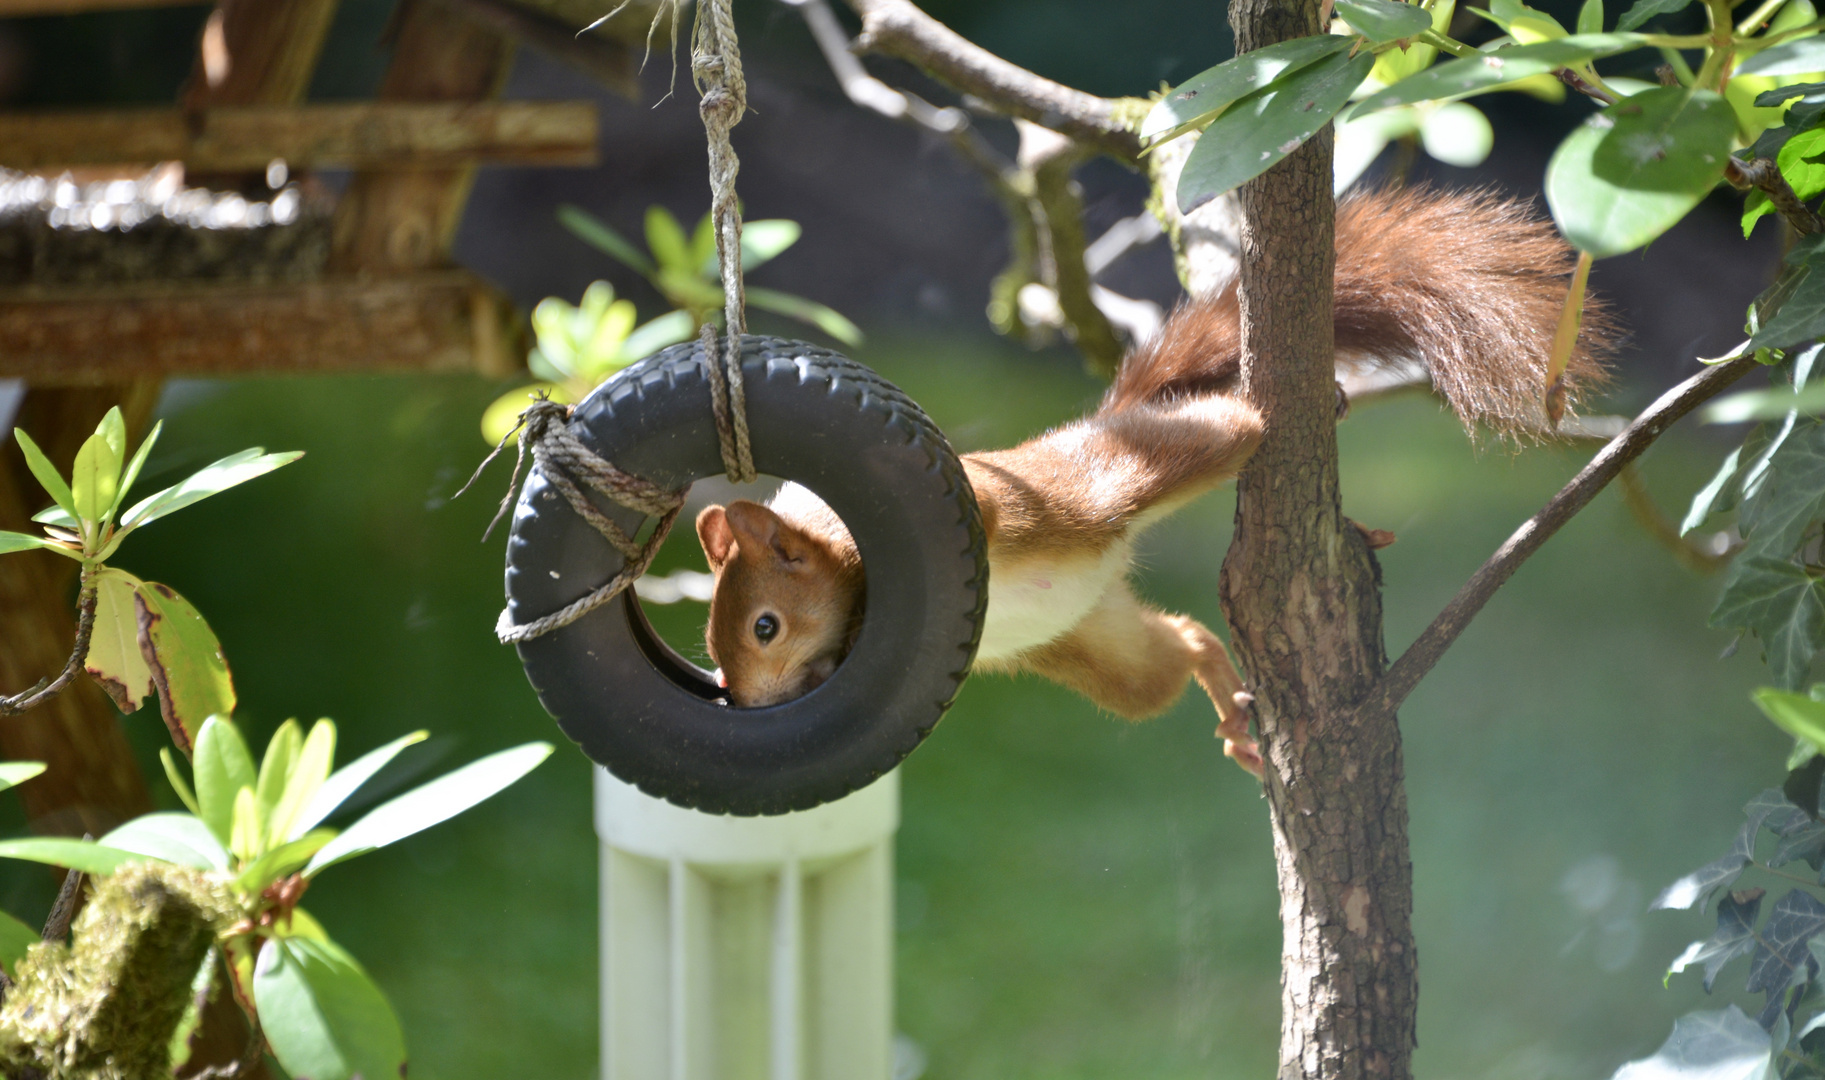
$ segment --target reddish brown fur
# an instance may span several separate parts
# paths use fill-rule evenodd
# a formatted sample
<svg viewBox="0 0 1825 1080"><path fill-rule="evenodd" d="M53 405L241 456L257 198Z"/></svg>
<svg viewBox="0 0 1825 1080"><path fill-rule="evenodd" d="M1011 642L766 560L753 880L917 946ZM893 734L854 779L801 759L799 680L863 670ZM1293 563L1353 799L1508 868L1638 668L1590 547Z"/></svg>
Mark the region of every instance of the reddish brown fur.
<svg viewBox="0 0 1825 1080"><path fill-rule="evenodd" d="M1384 366L1420 361L1430 372L1433 384L1467 425L1482 422L1505 434L1539 433L1544 427L1543 399L1550 348L1569 285L1574 255L1549 222L1536 215L1529 203L1482 192L1447 193L1423 189L1354 193L1339 204L1336 219L1335 339L1340 365ZM1181 307L1162 332L1125 363L1104 401L1105 409L1188 394L1233 392L1239 380L1241 353L1237 286L1233 283L1214 299ZM1587 301L1579 344L1567 370L1568 405L1605 381L1603 362L1616 341L1616 325L1606 306L1594 298Z"/></svg>
<svg viewBox="0 0 1825 1080"><path fill-rule="evenodd" d="M1234 289L1181 307L1152 342L1130 354L1097 412L1011 449L962 456L989 534L990 604L978 669L1034 672L1077 690L1112 712L1136 719L1162 712L1195 676L1221 716L1227 753L1258 773L1261 759L1247 733L1247 695L1220 639L1201 623L1142 604L1123 580L1133 536L1151 520L1236 475L1261 439L1262 417L1240 395L1241 352L1237 293ZM1525 204L1481 194L1411 191L1358 194L1338 207L1335 336L1340 366L1425 364L1436 387L1464 419L1511 433L1541 430L1548 355L1574 261L1568 248ZM717 578L706 637L738 705L786 701L823 681L845 653L860 620L865 582L853 542L834 513L803 489L788 485L769 508L742 501L704 511L697 526ZM1586 302L1585 332L1565 378L1569 400L1603 380L1600 358L1615 336L1607 313L1595 302ZM764 645L750 632L759 614L773 614L788 629Z"/></svg>

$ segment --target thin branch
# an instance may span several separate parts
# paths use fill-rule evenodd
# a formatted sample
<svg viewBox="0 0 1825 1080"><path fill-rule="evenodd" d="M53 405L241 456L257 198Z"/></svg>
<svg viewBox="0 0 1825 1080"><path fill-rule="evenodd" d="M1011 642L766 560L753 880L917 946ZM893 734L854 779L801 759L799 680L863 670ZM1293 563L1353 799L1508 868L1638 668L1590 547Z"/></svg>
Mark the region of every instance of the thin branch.
<svg viewBox="0 0 1825 1080"><path fill-rule="evenodd" d="M1040 222L1047 233L1051 282L1069 335L1084 356L1092 371L1106 378L1112 378L1124 351L1106 314L1098 307L1092 292L1092 277L1087 267L1081 190L1072 179L1072 170L1088 156L1084 144L1037 125L1017 122L1021 132L1020 164L1031 173Z"/></svg>
<svg viewBox="0 0 1825 1080"><path fill-rule="evenodd" d="M1392 666L1357 711L1361 712L1396 710L1491 597L1523 563L1674 422L1758 366L1752 353L1708 368L1668 391L1599 452L1548 504L1521 526L1485 563Z"/></svg>
<svg viewBox="0 0 1825 1080"><path fill-rule="evenodd" d="M79 870L71 869L66 874L41 934L42 940L47 942L60 941L68 936L75 913L85 875ZM85 834L85 839L91 838Z"/></svg>
<svg viewBox="0 0 1825 1080"><path fill-rule="evenodd" d="M1757 158L1744 162L1732 156L1728 160L1724 178L1738 189L1757 188L1765 193L1774 207L1800 235L1808 235L1825 230L1825 221L1802 201L1781 172L1776 163L1763 158Z"/></svg>
<svg viewBox="0 0 1825 1080"><path fill-rule="evenodd" d="M0 716L17 715L48 701L67 687L84 666L92 633L98 599L97 588L92 579L92 571L85 568L79 595L77 632L71 655L64 668L52 682L34 687L20 694L9 697L0 696Z"/></svg>
<svg viewBox="0 0 1825 1080"><path fill-rule="evenodd" d="M979 98L1001 112L1046 126L1125 161L1137 161L1141 146L1125 101L1102 98L1047 80L982 49L930 17L909 0L845 0L862 19L862 31L856 48L909 61L959 92Z"/></svg>

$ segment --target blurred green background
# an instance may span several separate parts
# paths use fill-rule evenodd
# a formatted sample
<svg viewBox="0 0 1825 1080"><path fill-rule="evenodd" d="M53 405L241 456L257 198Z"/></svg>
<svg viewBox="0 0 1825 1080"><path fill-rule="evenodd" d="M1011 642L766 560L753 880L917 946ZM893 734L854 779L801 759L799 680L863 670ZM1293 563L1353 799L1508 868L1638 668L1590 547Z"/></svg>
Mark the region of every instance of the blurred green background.
<svg viewBox="0 0 1825 1080"><path fill-rule="evenodd" d="M1652 1048L1701 996L1691 976L1662 991L1658 975L1683 943L1706 932L1698 915L1644 912L1655 890L1728 845L1740 803L1780 778L1785 741L1749 707L1745 691L1763 677L1754 644L1720 662L1727 637L1704 626L1713 585L1681 569L1607 493L1519 572L1404 709L1422 983L1419 1076L1504 1078L1595 1077ZM933 1080L1263 1076L1273 1070L1278 1036L1278 921L1265 805L1248 777L1222 759L1209 703L1193 692L1166 718L1131 727L1048 683L981 676L905 769L905 820L898 840L899 1025L927 1051ZM350 378L176 385L166 399L167 432L148 470L147 489L246 444L309 451L300 463L134 536L119 563L187 594L216 627L235 671L244 726L259 743L286 717L333 716L342 727L344 759L421 725L437 736L382 788L527 739L557 737L491 626L501 600L502 541L477 542L506 476L501 465L464 500L447 500L483 453L476 417L501 387L470 379ZM596 1069L595 856L587 763L567 749L518 786L460 819L324 876L305 903L367 965L400 1009L419 1078L586 1077ZM1589 449L1475 447L1429 397L1359 408L1342 428L1346 512L1401 539L1383 553L1389 648L1397 653L1503 537L1578 468ZM1006 444L1079 412L1098 394L1071 357L967 340L879 338L856 352L918 398L963 449ZM1147 596L1220 625L1215 579L1234 507L1227 493L1202 501L1150 534L1139 579ZM1646 461L1649 484L1674 508L1709 475L1722 445L1684 429L1665 438ZM41 869L0 866L0 904L30 918L43 911L51 884ZM153 777L163 728L150 710L125 720ZM673 638L696 634L701 605L651 609ZM670 546L658 570L701 560L688 534Z"/></svg>

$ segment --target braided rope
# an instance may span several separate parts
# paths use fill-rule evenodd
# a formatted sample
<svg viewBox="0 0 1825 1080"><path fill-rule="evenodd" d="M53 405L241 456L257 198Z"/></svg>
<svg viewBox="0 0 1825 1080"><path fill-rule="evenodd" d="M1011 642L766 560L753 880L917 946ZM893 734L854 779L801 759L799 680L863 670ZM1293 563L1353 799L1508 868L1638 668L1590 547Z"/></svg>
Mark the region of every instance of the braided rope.
<svg viewBox="0 0 1825 1080"><path fill-rule="evenodd" d="M708 139L709 170L719 269L725 292L726 339L719 352L714 328L706 325L702 337L723 461L728 478L737 483L755 480L740 361L740 339L745 330L745 293L741 269L741 217L734 184L740 163L730 141L730 132L746 111L746 87L729 0L700 0L693 29L691 66L694 83L701 96L700 111Z"/></svg>
<svg viewBox="0 0 1825 1080"><path fill-rule="evenodd" d="M505 645L529 640L568 625L614 599L644 573L664 541L684 504L684 490L669 490L621 470L592 451L569 431L570 406L540 398L522 414L519 459L502 513L513 497L529 447L535 465L564 497L569 506L627 559L622 569L606 583L561 609L523 624L513 623L509 609L503 609L496 623L497 638ZM642 545L598 508L581 489L584 485L618 504L659 519L651 535Z"/></svg>

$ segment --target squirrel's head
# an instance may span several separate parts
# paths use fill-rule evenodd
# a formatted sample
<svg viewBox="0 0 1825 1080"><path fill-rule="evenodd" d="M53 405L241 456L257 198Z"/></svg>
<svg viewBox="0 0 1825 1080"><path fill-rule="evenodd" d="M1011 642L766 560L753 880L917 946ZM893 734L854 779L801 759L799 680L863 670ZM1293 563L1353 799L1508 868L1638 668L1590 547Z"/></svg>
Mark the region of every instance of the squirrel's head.
<svg viewBox="0 0 1825 1080"><path fill-rule="evenodd" d="M708 649L736 706L757 707L780 703L804 695L830 677L849 649L859 628L863 585L859 566L838 543L789 523L767 506L740 499L726 506L709 506L696 519L698 535L715 578L706 635Z"/></svg>

